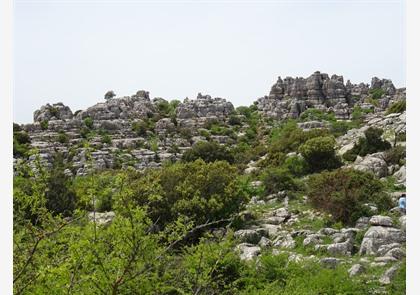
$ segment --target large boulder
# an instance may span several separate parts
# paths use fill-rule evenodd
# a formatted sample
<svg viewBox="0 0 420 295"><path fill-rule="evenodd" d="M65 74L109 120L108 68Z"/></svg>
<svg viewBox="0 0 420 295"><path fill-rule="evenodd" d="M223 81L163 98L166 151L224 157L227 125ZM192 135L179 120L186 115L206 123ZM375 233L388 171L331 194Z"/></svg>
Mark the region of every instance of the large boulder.
<svg viewBox="0 0 420 295"><path fill-rule="evenodd" d="M111 98L102 103L98 103L84 111L77 114L77 119L82 119L89 117L95 120L105 120L126 119L124 120L133 119L145 119L157 112L156 106L150 100L148 92L141 90L134 95L120 98Z"/></svg>
<svg viewBox="0 0 420 295"><path fill-rule="evenodd" d="M388 172L388 167L386 161L384 160L384 156L382 152L378 153L374 154L368 155L362 159L357 159L353 165L351 165L354 169L367 172L371 172L380 178L385 177L387 176Z"/></svg>
<svg viewBox="0 0 420 295"><path fill-rule="evenodd" d="M378 250L381 246L394 243L398 243L405 242L405 236L404 232L398 229L389 227L379 226L371 226L365 234L360 247L360 254L375 255L377 254Z"/></svg>
<svg viewBox="0 0 420 295"><path fill-rule="evenodd" d="M246 243L242 243L238 245L236 249L239 251L241 260L251 260L256 257L261 253L261 247Z"/></svg>
<svg viewBox="0 0 420 295"><path fill-rule="evenodd" d="M60 102L61 103L52 104L54 105L47 104L43 106L39 109L34 112L34 122L38 122L54 120L68 120L73 118L73 114L70 108L62 103Z"/></svg>
<svg viewBox="0 0 420 295"><path fill-rule="evenodd" d="M372 216L369 221L370 225L377 226L393 227L393 222L391 217L387 216L375 215L376 216Z"/></svg>
<svg viewBox="0 0 420 295"><path fill-rule="evenodd" d="M229 102L222 98L213 98L209 95L203 95L199 93L196 100L185 99L183 103L179 104L176 110L176 115L178 119L186 119L211 117L217 120L220 119L225 119L234 112L234 106Z"/></svg>
<svg viewBox="0 0 420 295"><path fill-rule="evenodd" d="M252 229L241 229L243 230L239 230L234 233L234 237L243 242L254 244L257 244L260 240L263 235L262 233L264 232Z"/></svg>

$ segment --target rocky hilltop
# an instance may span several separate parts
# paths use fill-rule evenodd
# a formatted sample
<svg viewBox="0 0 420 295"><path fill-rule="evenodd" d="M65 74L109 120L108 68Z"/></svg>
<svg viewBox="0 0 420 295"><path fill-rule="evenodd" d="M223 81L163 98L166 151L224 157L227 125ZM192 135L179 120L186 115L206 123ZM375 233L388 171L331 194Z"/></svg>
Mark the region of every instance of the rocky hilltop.
<svg viewBox="0 0 420 295"><path fill-rule="evenodd" d="M223 144L236 145L245 134L249 126L243 122L244 116L234 109L234 105L225 99L199 93L196 99L186 99L182 102L177 101L169 102L162 98L150 98L149 92L140 89L135 95L116 98L112 96L84 110L73 111L63 103L47 104L34 112L34 123L19 126L30 136L30 147L37 149L45 163L51 163L53 154L58 151L69 157L73 168L67 172L76 175L83 175L87 172L88 149L84 143L89 142L89 147L92 151L89 155L90 166L94 169L106 169L130 166L139 169L158 166L166 160L174 161L180 158L183 152L197 142L211 140ZM396 89L391 80L373 77L370 85L362 83L357 85L350 82L344 83L344 77L316 72L307 78L279 78L271 88L269 95L258 99L252 107L256 107L262 118L273 118L279 120L298 117L310 108L333 114L337 120L350 120L355 109L363 112L366 120L380 121L386 109L395 102L405 101L405 88ZM349 149L363 130L358 133L354 131L347 136L347 140L338 140ZM313 121L299 123L302 128L325 127L328 122ZM405 118L397 131L405 131ZM396 119L388 118L383 126L394 126L389 122ZM35 156L30 156L28 160L33 161Z"/></svg>
<svg viewBox="0 0 420 295"><path fill-rule="evenodd" d="M350 119L352 110L355 106L359 106L363 109L368 109L377 111L383 111L393 102L405 99L405 88L396 89L391 80L387 79L372 78L371 84L359 83L361 84L353 84L348 80L345 84L343 76L333 75L331 77L327 74L318 71L307 78L298 77L298 78L287 77L283 80L280 76L272 87L269 95L258 99L257 104L259 109L268 116L280 119L291 118L296 118L308 108L314 108L325 111L332 111L338 119ZM372 97L376 97L377 101L372 101Z"/></svg>

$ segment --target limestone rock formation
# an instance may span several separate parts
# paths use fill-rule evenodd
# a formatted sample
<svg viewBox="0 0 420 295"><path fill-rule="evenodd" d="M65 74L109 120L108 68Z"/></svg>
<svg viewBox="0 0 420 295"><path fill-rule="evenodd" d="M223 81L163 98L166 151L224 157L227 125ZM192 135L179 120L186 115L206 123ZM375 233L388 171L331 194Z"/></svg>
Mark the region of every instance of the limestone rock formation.
<svg viewBox="0 0 420 295"><path fill-rule="evenodd" d="M361 83L356 86L349 81L345 84L343 76L333 75L330 78L328 74L317 71L307 78L297 77L298 78L287 77L283 79L279 76L277 81L271 88L269 95L258 99L257 106L262 113L267 116L281 119L290 118L296 118L308 108L315 108L320 110L333 112L337 119L349 119L351 115L352 109L355 105L366 107L365 100L368 101L370 97L370 93L376 89L380 89L380 109L384 110L391 103L405 98L405 89L396 89L391 80L373 77L370 88L368 84Z"/></svg>
<svg viewBox="0 0 420 295"><path fill-rule="evenodd" d="M59 102L60 103L52 104L53 105L48 104L44 105L40 109L35 111L34 114L34 122L40 122L54 120L66 120L71 119L73 118L73 114L70 108L69 107L64 105L63 103Z"/></svg>

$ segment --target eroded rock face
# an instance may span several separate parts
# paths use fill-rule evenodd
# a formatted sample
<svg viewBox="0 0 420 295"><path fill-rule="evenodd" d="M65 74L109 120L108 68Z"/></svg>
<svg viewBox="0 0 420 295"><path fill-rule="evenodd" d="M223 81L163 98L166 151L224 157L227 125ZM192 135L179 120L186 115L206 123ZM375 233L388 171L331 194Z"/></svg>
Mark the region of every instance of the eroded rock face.
<svg viewBox="0 0 420 295"><path fill-rule="evenodd" d="M119 98L113 98L109 99L104 102L98 103L84 111L78 113L76 117L79 119L83 119L89 117L95 120L104 120L127 119L144 119L156 112L156 107L150 100L148 91L140 90L135 95Z"/></svg>
<svg viewBox="0 0 420 295"><path fill-rule="evenodd" d="M43 106L38 110L37 109L34 113L34 122L38 122L54 120L66 120L71 119L73 118L73 114L70 108L62 103L60 102L61 103L52 104L54 105L47 104Z"/></svg>
<svg viewBox="0 0 420 295"><path fill-rule="evenodd" d="M386 177L388 174L388 167L386 162L384 159L384 154L383 152L379 152L374 154L368 155L363 158L357 159L353 165L349 165L353 168L357 170L368 172L372 172L374 174L379 178Z"/></svg>
<svg viewBox="0 0 420 295"><path fill-rule="evenodd" d="M111 211L109 212L102 212L104 213L98 212L90 212L88 213L88 217L89 221L93 222L97 221L95 222L99 225L106 225L110 224L115 217L115 213Z"/></svg>
<svg viewBox="0 0 420 295"><path fill-rule="evenodd" d="M360 254L375 255L377 254L380 247L384 245L395 243L401 243L405 241L405 236L404 232L398 229L389 227L377 226L371 226L365 234L360 247Z"/></svg>
<svg viewBox="0 0 420 295"><path fill-rule="evenodd" d="M213 98L209 95L202 95L199 93L196 100L191 100L185 99L184 102L179 105L176 110L177 118L182 119L189 119L203 117L207 117L224 118L230 115L234 110L233 104L229 102L222 98Z"/></svg>
<svg viewBox="0 0 420 295"><path fill-rule="evenodd" d="M365 271L365 267L360 264L356 264L352 266L348 271L350 277L352 277L362 273Z"/></svg>
<svg viewBox="0 0 420 295"><path fill-rule="evenodd" d="M246 243L242 243L242 244L237 245L237 250L239 251L240 255L240 259L245 260L251 260L258 256L261 252L261 248L259 246L255 246L251 244Z"/></svg>
<svg viewBox="0 0 420 295"><path fill-rule="evenodd" d="M405 98L405 89L396 89L391 80L385 79L373 78L371 87L367 84L361 83L357 85L353 84L349 81L345 84L342 76L336 75L332 75L330 78L328 74L317 72L306 78L298 77L297 78L287 77L283 79L279 76L277 81L271 88L269 95L258 99L257 106L266 116L283 119L288 118L296 118L308 108L315 108L324 111L330 111L334 113L337 119L350 119L352 108L356 105L367 107L365 101L369 96L371 90L380 89L382 94L380 101L380 109L383 110L391 103ZM368 107L373 109L373 105Z"/></svg>

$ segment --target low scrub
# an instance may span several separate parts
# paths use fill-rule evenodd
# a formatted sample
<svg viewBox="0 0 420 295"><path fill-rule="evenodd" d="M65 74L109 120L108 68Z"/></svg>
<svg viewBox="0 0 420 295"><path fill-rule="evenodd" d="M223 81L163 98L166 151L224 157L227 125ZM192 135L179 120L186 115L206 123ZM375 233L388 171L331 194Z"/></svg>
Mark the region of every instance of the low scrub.
<svg viewBox="0 0 420 295"><path fill-rule="evenodd" d="M379 211L387 210L392 206L392 202L388 196L384 193L384 186L373 174L365 172L349 169L339 169L331 172L324 172L319 174L315 174L310 177L308 183L308 196L311 204L318 209L332 215L333 221L340 221L346 224L350 224L356 221L359 217L372 215L365 203L370 203L374 204L378 207Z"/></svg>

